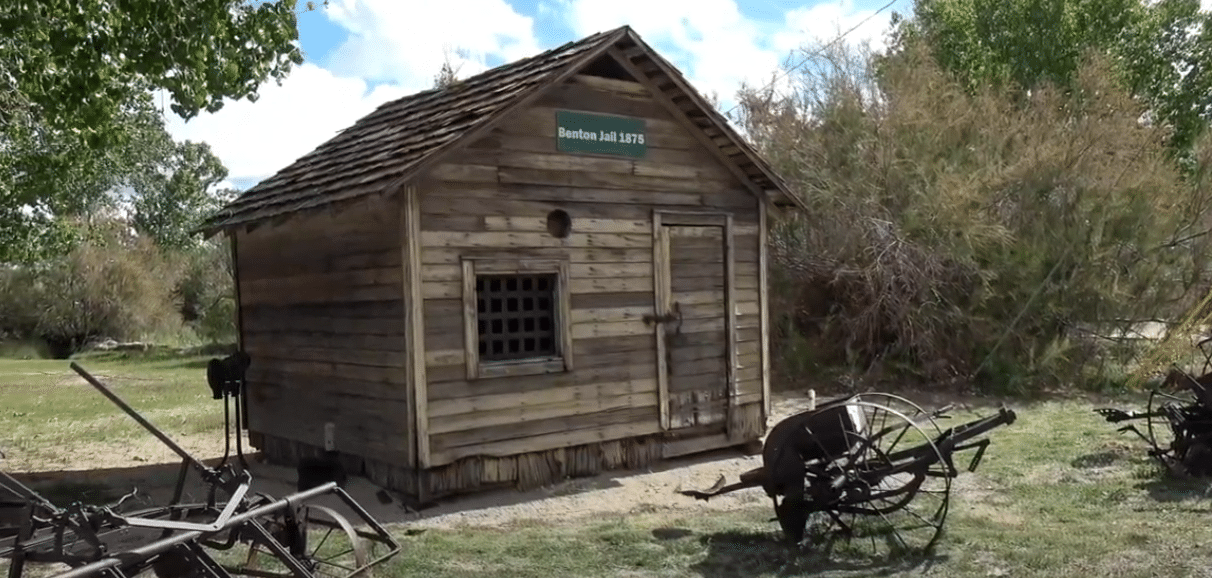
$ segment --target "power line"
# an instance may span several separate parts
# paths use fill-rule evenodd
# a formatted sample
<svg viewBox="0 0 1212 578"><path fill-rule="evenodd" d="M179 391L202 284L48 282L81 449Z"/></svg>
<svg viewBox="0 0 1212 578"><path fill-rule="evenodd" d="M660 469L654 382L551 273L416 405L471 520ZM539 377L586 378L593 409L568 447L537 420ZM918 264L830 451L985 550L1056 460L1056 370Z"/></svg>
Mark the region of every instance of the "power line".
<svg viewBox="0 0 1212 578"><path fill-rule="evenodd" d="M878 9L860 22L844 32L832 41L823 47L807 56L798 64L782 72L761 89L763 91L770 88L782 78L809 62L812 57L822 55L824 51L831 47L842 40L848 35L900 0L890 0L889 2ZM725 117L741 105L738 103L723 113Z"/></svg>

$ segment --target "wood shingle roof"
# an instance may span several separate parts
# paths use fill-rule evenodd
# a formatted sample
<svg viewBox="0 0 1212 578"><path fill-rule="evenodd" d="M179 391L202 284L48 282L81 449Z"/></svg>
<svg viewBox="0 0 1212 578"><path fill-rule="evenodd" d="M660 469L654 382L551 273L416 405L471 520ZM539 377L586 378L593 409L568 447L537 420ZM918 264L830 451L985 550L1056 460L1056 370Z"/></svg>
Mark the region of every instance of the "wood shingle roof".
<svg viewBox="0 0 1212 578"><path fill-rule="evenodd" d="M442 89L431 89L388 102L276 174L242 193L239 197L209 217L197 229L209 236L223 229L246 226L379 193L389 193L476 133L538 94L605 54L628 61L625 65L646 75L720 150L758 188L772 192L777 203L802 205L758 155L698 93L691 89L679 71L649 48L628 26L587 37L525 59L497 67Z"/></svg>

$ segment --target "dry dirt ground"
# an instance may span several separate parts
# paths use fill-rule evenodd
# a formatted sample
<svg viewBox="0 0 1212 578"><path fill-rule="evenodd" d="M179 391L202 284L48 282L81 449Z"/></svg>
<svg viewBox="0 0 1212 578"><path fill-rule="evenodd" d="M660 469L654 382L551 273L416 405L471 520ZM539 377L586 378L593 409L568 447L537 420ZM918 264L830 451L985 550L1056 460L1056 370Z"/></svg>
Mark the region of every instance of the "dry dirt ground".
<svg viewBox="0 0 1212 578"><path fill-rule="evenodd" d="M740 473L761 465L760 456L747 456L738 449L713 452L671 461L651 470L610 472L595 477L571 479L531 492L495 491L460 497L416 512L395 501L385 502L378 488L362 478L351 478L345 489L380 522L418 527L498 526L521 520L562 520L606 514L676 512L680 515L769 505L768 499L759 488L744 490L703 502L675 493L680 488L701 490L712 486L722 474L734 482ZM168 502L180 465L164 458L173 456L148 434L143 445L122 443L116 448L99 443L94 447L75 449L71 471L61 471L62 464L10 462L4 468L36 489L57 492L50 498L57 503L72 498L71 492L97 492L111 502L134 488L139 491L134 501L157 506ZM280 497L294 492L295 470L260 462L258 453L248 457L254 481L252 490ZM213 440L195 436L177 440L190 452L214 465L224 452L222 436L216 433ZM807 395L777 395L769 424L810 407ZM954 400L915 395L911 398L929 410ZM197 475L190 473L186 499L202 500ZM973 479L957 485L954 491L980 491Z"/></svg>

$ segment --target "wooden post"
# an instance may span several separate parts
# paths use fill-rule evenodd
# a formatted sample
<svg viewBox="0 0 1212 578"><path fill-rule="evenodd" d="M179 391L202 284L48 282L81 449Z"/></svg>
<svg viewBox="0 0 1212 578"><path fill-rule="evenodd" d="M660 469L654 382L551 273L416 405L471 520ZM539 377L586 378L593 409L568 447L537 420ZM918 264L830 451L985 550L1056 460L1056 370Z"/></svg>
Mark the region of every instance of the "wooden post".
<svg viewBox="0 0 1212 578"><path fill-rule="evenodd" d="M767 199L760 199L759 205L759 295L760 323L759 327L760 339L761 370L762 404L762 418L763 422L769 418L772 412L772 406L770 372L771 365L769 339L769 309L768 264L768 228Z"/></svg>
<svg viewBox="0 0 1212 578"><path fill-rule="evenodd" d="M653 264L654 286L654 316L660 317L668 314L670 297L669 244L668 235L663 226L660 212L653 210ZM654 322L657 353L657 374L659 417L662 430L669 430L671 426L669 411L669 394L667 348L664 323Z"/></svg>
<svg viewBox="0 0 1212 578"><path fill-rule="evenodd" d="M735 247L733 216L730 214L725 217L724 235L725 251L725 288L727 371L727 391L728 399L726 423L728 438L733 439L742 433L735 426L739 418L737 405L738 397L737 371L738 359L737 353L738 321L736 312Z"/></svg>
<svg viewBox="0 0 1212 578"><path fill-rule="evenodd" d="M405 309L407 382L411 391L411 418L415 452L415 468L422 470L430 466L430 443L428 431L427 388L422 282L421 272L420 205L419 193L414 185L404 186L400 197L402 238L401 242ZM426 489L420 486L417 491L423 495Z"/></svg>

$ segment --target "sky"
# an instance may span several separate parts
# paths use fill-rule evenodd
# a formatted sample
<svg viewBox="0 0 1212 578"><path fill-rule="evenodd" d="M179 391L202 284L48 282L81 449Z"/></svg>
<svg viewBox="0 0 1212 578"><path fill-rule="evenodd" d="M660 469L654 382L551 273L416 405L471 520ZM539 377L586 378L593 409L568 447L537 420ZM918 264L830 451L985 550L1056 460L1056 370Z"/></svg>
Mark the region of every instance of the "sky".
<svg viewBox="0 0 1212 578"><path fill-rule="evenodd" d="M812 42L828 42L857 25L844 41L882 46L892 12L911 13L913 1L891 0L333 0L299 16L299 43L306 59L279 85L271 81L260 87L258 101L229 101L218 113L204 114L187 122L167 111L168 129L176 139L208 142L230 172L227 185L243 190L277 172L384 103L429 88L445 60L454 63L459 79L613 28L628 24L651 46L676 66L702 94L717 93L727 110L742 82L765 86L795 49Z"/></svg>

